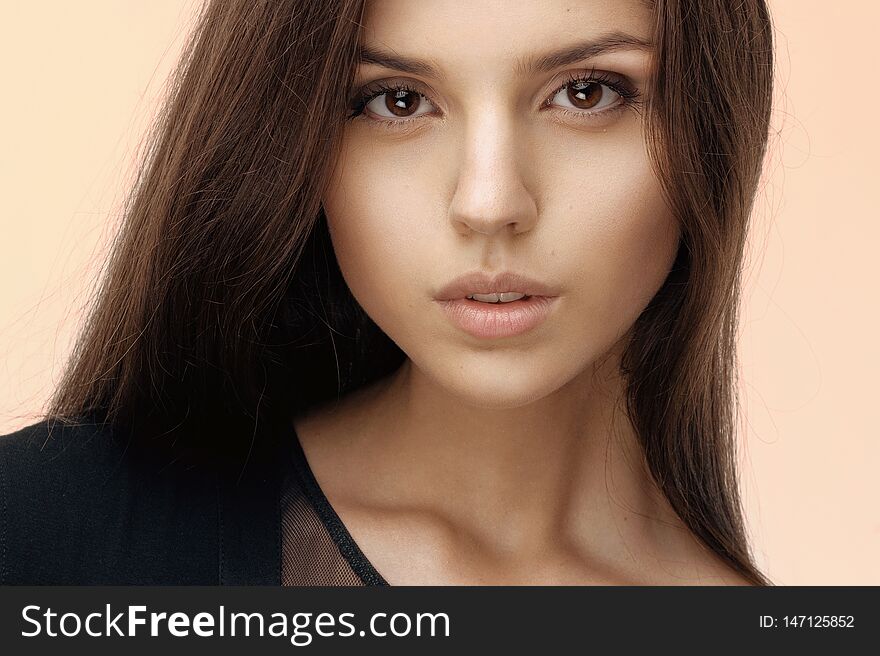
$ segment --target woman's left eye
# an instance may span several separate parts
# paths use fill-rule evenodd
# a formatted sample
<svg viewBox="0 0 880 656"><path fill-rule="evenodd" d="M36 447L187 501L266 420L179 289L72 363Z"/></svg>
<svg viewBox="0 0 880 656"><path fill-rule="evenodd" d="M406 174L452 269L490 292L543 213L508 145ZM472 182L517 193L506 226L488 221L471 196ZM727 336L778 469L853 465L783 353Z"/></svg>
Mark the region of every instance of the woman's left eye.
<svg viewBox="0 0 880 656"><path fill-rule="evenodd" d="M573 75L552 94L551 98L545 102L545 106L558 105L562 113L584 121L606 119L622 109L629 107L636 107L640 102L640 90L627 79L618 75L594 70L585 75Z"/></svg>
<svg viewBox="0 0 880 656"><path fill-rule="evenodd" d="M603 111L621 101L622 95L606 84L589 80L583 80L572 83L568 83L561 87L546 104L553 105L553 99L562 98L556 102L568 102L573 109L594 113Z"/></svg>
<svg viewBox="0 0 880 656"><path fill-rule="evenodd" d="M557 105L563 113L583 120L596 120L624 107L636 104L639 93L630 83L607 74L592 73L587 76L572 76L562 85L542 105L546 107ZM425 94L404 83L392 86L379 84L362 90L351 102L352 113L348 118L357 118L367 109L376 116L373 120L384 126L393 128L408 123L431 113L433 104ZM428 111L418 112L427 105Z"/></svg>

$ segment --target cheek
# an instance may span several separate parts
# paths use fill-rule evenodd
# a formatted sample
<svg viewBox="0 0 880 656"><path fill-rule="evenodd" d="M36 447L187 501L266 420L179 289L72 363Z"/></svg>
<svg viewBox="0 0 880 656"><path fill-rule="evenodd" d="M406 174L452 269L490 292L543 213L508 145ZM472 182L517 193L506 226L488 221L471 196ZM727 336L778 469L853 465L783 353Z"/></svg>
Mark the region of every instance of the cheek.
<svg viewBox="0 0 880 656"><path fill-rule="evenodd" d="M606 283L606 287L615 291L619 302L646 305L663 282L673 262L679 241L678 226L662 200L660 192L649 176L633 181L631 188L620 195L621 200L603 216L609 220L598 225L594 234L594 251L600 259L597 274L597 281Z"/></svg>
<svg viewBox="0 0 880 656"><path fill-rule="evenodd" d="M332 176L323 204L334 251L341 271L354 297L372 319L387 333L397 335L409 328L400 318L402 306L412 302L413 289L419 289L420 261L431 238L419 231L424 222L412 216L413 206L406 201L407 185L401 186L401 173L384 170L380 161L356 160L349 158L344 173Z"/></svg>
<svg viewBox="0 0 880 656"><path fill-rule="evenodd" d="M574 300L585 304L585 314L619 334L626 331L662 285L676 256L680 235L678 225L667 207L646 155L636 147L605 154L586 168L569 167L564 174L568 188L577 190L576 194L559 190L558 195L567 199L564 214L567 218L556 235L558 261L561 269L578 273L578 279L573 281Z"/></svg>

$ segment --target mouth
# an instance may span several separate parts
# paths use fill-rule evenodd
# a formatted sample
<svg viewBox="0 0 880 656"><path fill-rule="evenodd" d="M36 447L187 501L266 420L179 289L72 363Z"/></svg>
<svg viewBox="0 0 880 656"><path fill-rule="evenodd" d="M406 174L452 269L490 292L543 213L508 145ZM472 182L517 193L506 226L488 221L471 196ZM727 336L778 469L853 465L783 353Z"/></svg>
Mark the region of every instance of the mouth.
<svg viewBox="0 0 880 656"><path fill-rule="evenodd" d="M435 294L435 298L453 325L472 336L482 339L497 339L521 335L534 329L546 320L558 304L558 289L528 276L511 272L502 272L493 275L483 271L475 271L455 278Z"/></svg>
<svg viewBox="0 0 880 656"><path fill-rule="evenodd" d="M464 297L468 300L473 300L478 302L494 304L506 304L515 303L521 300L525 300L532 297L530 295L519 292L504 292L502 293L478 294L471 294Z"/></svg>

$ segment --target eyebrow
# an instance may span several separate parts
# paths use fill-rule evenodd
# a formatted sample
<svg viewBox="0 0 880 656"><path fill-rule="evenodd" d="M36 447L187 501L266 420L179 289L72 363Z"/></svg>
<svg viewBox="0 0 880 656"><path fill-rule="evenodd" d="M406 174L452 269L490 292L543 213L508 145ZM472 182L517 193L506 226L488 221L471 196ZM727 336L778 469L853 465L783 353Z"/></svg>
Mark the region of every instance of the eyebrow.
<svg viewBox="0 0 880 656"><path fill-rule="evenodd" d="M539 56L532 54L516 60L514 70L519 75L542 73L583 60L593 58L609 52L634 49L647 51L653 48L653 44L649 41L633 35L620 32L612 32L590 40L579 42ZM428 60L402 56L373 46L361 45L358 51L358 58L361 64L372 64L388 68L435 78L441 80L445 78L437 65Z"/></svg>

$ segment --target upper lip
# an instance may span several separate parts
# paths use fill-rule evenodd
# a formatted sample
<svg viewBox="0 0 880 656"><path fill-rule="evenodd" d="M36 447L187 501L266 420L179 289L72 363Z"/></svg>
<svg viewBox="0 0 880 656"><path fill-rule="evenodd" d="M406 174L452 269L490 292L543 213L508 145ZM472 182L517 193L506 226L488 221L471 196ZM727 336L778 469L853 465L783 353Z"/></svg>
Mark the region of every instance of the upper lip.
<svg viewBox="0 0 880 656"><path fill-rule="evenodd" d="M552 297L557 295L557 291L548 285L524 275L511 272L502 272L493 275L482 271L477 271L460 276L453 280L442 288L437 294L437 300L454 300L461 299L473 294L483 294L507 292L519 292L529 296L537 296Z"/></svg>

